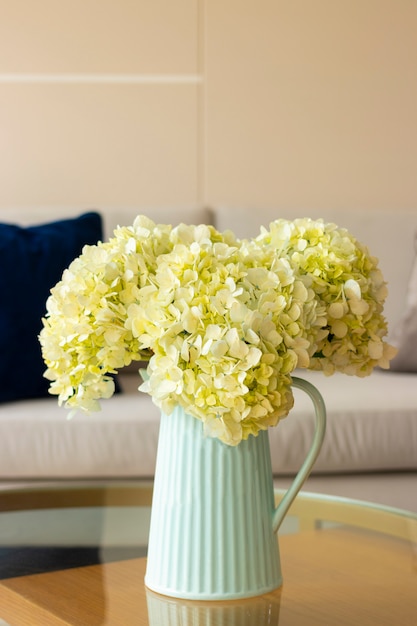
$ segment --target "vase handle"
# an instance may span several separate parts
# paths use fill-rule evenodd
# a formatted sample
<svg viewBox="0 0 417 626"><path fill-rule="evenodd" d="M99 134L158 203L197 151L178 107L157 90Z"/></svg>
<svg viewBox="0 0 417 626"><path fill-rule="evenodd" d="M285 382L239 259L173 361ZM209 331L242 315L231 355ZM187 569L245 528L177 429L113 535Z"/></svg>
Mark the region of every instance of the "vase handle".
<svg viewBox="0 0 417 626"><path fill-rule="evenodd" d="M318 390L309 382L303 379L296 377L292 377L292 383L293 387L299 388L309 395L313 402L316 417L315 428L315 432L312 444L305 460L288 490L274 512L273 519L273 531L277 532L289 508L308 476L319 454L324 438L326 426L326 410L323 398Z"/></svg>

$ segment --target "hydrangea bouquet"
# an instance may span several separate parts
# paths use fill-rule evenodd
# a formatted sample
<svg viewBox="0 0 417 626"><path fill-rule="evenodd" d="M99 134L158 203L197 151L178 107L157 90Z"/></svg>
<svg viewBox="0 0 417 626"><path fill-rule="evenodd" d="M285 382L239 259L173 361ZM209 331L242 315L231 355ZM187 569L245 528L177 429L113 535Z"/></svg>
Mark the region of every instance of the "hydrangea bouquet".
<svg viewBox="0 0 417 626"><path fill-rule="evenodd" d="M148 393L166 415L177 405L203 422L205 433L232 445L273 425L288 414L293 404L291 373L297 368L321 370L328 376L337 371L365 377L377 366L387 368L396 350L384 340L388 328L382 312L387 289L376 259L346 230L317 219L277 220L252 240L238 240L231 231L220 233L213 226L161 225L139 215L132 226L117 228L109 241L86 247L63 274L61 281L52 289L40 337L51 393L59 396L59 404L87 411L99 410L99 398L109 398L114 392L113 373L134 361L149 361L139 389Z"/></svg>

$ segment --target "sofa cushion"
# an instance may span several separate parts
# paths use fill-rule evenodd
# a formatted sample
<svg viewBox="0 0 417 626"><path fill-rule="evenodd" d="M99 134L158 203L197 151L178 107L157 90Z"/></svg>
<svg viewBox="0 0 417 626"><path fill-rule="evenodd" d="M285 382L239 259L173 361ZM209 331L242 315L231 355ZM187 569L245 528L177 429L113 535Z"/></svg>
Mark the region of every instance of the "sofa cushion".
<svg viewBox="0 0 417 626"><path fill-rule="evenodd" d="M5 223L0 224L0 291L1 295L0 316L0 402L7 402L20 399L48 396L49 383L43 376L46 367L42 359L38 336L42 326L41 320L46 310L46 302L51 288L60 280L63 271L80 252L85 244L95 244L102 236L101 216L95 212L89 212L77 217L26 227Z"/></svg>
<svg viewBox="0 0 417 626"><path fill-rule="evenodd" d="M416 256L409 281L403 316L395 328L393 333L392 340L393 344L398 348L398 355L390 362L390 369L394 371L413 372L417 372L417 256ZM417 248L417 232L416 234L416 250Z"/></svg>
<svg viewBox="0 0 417 626"><path fill-rule="evenodd" d="M120 374L123 392L101 402L102 411L88 414L79 411L69 420L67 410L59 406L55 397L27 400L0 405L0 480L45 479L78 479L150 477L154 474L159 428L160 410L153 404L150 395L137 391L141 381L138 375Z"/></svg>
<svg viewBox="0 0 417 626"><path fill-rule="evenodd" d="M326 376L319 372L299 369L295 372L297 376L312 383L322 395L327 410L327 422L325 438L318 458L313 469L314 474L344 473L417 470L417 386L414 374L375 370L370 376L362 378L351 376L338 372L331 376ZM272 466L275 474L293 474L300 466L307 453L313 439L315 418L311 400L301 389L294 389L295 404L289 415L274 428L269 431L271 444Z"/></svg>
<svg viewBox="0 0 417 626"><path fill-rule="evenodd" d="M123 374L121 378L123 393L101 402L102 411L88 415L78 411L72 419L67 419L68 412L58 406L55 398L39 399L0 406L0 475L1 479L87 478L91 479L107 477L120 478L153 476L157 451L160 411L153 403L150 396L137 390L141 382L139 375ZM327 429L322 449L313 470L313 475L369 472L417 470L416 444L417 440L417 387L414 374L374 371L369 378L350 377L339 373L327 378L320 372L301 370L296 375L310 381L322 394L327 410ZM273 473L280 476L293 474L301 467L313 439L314 427L314 411L310 398L299 389L294 389L295 404L289 415L274 428L269 429Z"/></svg>

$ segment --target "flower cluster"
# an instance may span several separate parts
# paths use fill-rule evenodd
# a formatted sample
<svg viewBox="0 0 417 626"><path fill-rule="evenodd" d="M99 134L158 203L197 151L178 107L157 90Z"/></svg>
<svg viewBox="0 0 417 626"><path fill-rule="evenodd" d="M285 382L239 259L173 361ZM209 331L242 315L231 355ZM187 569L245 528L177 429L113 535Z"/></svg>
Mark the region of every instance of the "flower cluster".
<svg viewBox="0 0 417 626"><path fill-rule="evenodd" d="M256 241L260 245L285 255L293 269L301 276L308 278L309 284L314 291L317 303L317 314L321 319L317 332L312 325L309 369L322 370L327 376L337 371L362 377L369 375L376 366L387 369L397 350L384 341L387 331L387 324L383 314L383 307L387 294L387 289L376 258L371 256L367 248L352 237L348 231L335 225L307 219L297 219L293 221L279 220L272 223L269 230L263 229Z"/></svg>
<svg viewBox="0 0 417 626"><path fill-rule="evenodd" d="M99 409L98 399L111 396L115 389L112 374L132 361L149 361L141 390L149 393L157 405L169 415L177 404L204 423L205 432L233 446L284 418L292 407L291 373L298 367L321 369L328 375L337 370L361 376L369 374L376 365L387 367L394 350L383 341L387 331L382 312L386 289L375 259L344 230L331 224L305 219L292 222L278 219L253 240L237 240L231 232L220 233L213 226L159 225L140 215L131 227L117 228L110 241L87 247L65 272L51 292L40 337L51 393L58 395L60 404L89 411Z"/></svg>

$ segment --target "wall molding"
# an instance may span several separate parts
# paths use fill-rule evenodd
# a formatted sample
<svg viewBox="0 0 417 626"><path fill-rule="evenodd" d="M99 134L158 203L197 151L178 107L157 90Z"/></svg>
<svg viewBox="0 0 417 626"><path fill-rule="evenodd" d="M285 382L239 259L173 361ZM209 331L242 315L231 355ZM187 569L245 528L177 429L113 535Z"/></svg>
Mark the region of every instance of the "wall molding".
<svg viewBox="0 0 417 626"><path fill-rule="evenodd" d="M146 85L169 84L183 85L194 84L201 84L203 80L203 76L196 74L118 74L64 73L51 74L47 73L3 73L0 76L0 84L141 84Z"/></svg>

